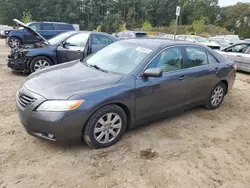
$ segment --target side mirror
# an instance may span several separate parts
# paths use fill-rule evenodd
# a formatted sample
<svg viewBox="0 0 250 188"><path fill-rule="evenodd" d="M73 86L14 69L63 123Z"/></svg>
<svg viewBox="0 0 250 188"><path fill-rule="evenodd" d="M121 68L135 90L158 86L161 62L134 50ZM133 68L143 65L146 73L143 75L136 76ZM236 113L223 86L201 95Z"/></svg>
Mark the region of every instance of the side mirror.
<svg viewBox="0 0 250 188"><path fill-rule="evenodd" d="M66 42L62 42L62 46L63 48L67 48L67 43Z"/></svg>
<svg viewBox="0 0 250 188"><path fill-rule="evenodd" d="M159 68L150 68L146 70L143 74L144 77L161 77L163 73L163 69Z"/></svg>

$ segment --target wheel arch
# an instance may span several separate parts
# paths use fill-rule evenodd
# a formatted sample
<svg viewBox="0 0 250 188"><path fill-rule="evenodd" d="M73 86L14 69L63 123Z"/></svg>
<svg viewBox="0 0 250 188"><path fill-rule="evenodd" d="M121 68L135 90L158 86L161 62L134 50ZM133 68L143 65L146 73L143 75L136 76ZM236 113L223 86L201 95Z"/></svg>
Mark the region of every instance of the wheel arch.
<svg viewBox="0 0 250 188"><path fill-rule="evenodd" d="M99 106L93 110L94 111L90 114L82 128L82 132L84 131L85 127L85 126L93 114L97 112L100 109L110 105L116 105L123 109L124 113L125 112L127 120L127 124L126 129L127 130L131 127L132 123L131 112L128 107L124 104L120 102L113 102Z"/></svg>
<svg viewBox="0 0 250 188"><path fill-rule="evenodd" d="M49 57L51 56L46 55L42 55L38 54L40 55L36 55L30 58L29 62L28 60L27 69L30 73L31 72L30 65L32 61L36 58L41 57L45 57L49 59L52 63L52 65L55 65L55 63L53 59L54 58Z"/></svg>
<svg viewBox="0 0 250 188"><path fill-rule="evenodd" d="M226 86L226 90L225 95L227 95L228 91L228 81L226 80L221 80L220 82L224 84Z"/></svg>

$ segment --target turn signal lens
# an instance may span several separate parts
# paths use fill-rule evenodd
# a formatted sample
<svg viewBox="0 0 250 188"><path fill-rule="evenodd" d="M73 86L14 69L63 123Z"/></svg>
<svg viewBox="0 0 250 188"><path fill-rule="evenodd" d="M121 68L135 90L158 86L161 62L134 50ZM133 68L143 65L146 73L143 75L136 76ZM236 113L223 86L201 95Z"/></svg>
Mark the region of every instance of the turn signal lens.
<svg viewBox="0 0 250 188"><path fill-rule="evenodd" d="M72 105L69 107L69 110L74 110L78 108L84 101L85 100L79 100L77 101Z"/></svg>

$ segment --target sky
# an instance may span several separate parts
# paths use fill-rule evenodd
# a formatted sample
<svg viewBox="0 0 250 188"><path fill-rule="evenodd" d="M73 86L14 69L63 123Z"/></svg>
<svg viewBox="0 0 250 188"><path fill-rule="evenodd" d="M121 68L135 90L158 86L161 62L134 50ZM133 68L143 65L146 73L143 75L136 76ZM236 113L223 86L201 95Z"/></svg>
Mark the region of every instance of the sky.
<svg viewBox="0 0 250 188"><path fill-rule="evenodd" d="M236 2L249 2L250 4L250 0L219 0L219 5L221 6L225 6L234 5L238 3Z"/></svg>

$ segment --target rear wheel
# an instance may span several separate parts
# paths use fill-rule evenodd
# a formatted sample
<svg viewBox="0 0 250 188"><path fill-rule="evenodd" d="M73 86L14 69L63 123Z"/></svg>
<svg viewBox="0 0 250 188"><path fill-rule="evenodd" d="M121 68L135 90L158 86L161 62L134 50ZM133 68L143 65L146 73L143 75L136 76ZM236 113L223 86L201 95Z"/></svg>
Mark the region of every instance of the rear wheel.
<svg viewBox="0 0 250 188"><path fill-rule="evenodd" d="M32 73L47 67L51 66L53 64L51 60L49 58L42 56L38 57L37 57L32 60L30 64L30 72Z"/></svg>
<svg viewBox="0 0 250 188"><path fill-rule="evenodd" d="M212 109L210 110L216 109L221 105L224 99L224 97L226 93L226 87L224 83L221 82L215 86L212 91L209 97L207 104L204 106L208 109Z"/></svg>
<svg viewBox="0 0 250 188"><path fill-rule="evenodd" d="M21 40L19 38L15 37L11 37L8 39L8 43L9 47L14 48L18 48L21 44Z"/></svg>
<svg viewBox="0 0 250 188"><path fill-rule="evenodd" d="M114 144L119 141L126 129L127 123L127 118L125 113L123 109L120 107L116 105L109 105L100 109L91 116L86 125L84 129L83 134L82 136L84 140L90 147L95 148L103 148L108 147Z"/></svg>

